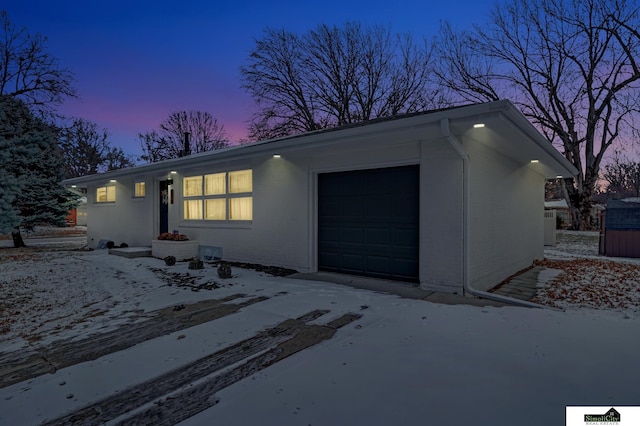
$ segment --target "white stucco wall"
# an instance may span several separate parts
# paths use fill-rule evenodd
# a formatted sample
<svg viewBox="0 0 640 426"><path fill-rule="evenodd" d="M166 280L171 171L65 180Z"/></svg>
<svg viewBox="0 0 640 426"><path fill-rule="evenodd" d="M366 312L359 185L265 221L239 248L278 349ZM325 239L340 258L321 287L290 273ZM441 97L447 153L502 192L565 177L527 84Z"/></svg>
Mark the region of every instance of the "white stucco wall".
<svg viewBox="0 0 640 426"><path fill-rule="evenodd" d="M544 219L544 177L536 172L530 163L518 163L493 150L470 143L466 144L470 157L470 207L471 223L469 236L471 245L470 258L470 282L473 287L480 290L488 290L509 276L531 265L533 261L543 257Z"/></svg>
<svg viewBox="0 0 640 426"><path fill-rule="evenodd" d="M463 276L462 266L463 246L463 202L462 191L463 185L462 160L449 144L443 138L425 141L422 148L421 185L421 198L420 202L421 214L421 238L420 269L421 287L441 291L461 293Z"/></svg>
<svg viewBox="0 0 640 426"><path fill-rule="evenodd" d="M222 247L225 260L269 264L300 269L308 266L308 219L307 172L285 158L276 159L271 156L263 156L250 161L234 162L225 162L221 164L211 164L207 169L183 170L175 177L176 200L180 200L175 211L177 228L191 239L196 239L202 244ZM215 222L182 220L181 177L201 173L213 173L245 169L253 169L253 220L249 222Z"/></svg>
<svg viewBox="0 0 640 426"><path fill-rule="evenodd" d="M225 260L283 266L304 272L317 270L317 202L316 187L319 173L420 164L420 284L423 288L461 293L463 277L463 204L463 162L436 125L397 132L367 134L342 132L335 134L336 139L321 145L305 144L306 140L281 152L262 151L249 155L218 160L215 156L207 157L207 163L195 166L186 159L168 166L178 174L170 175L167 169L145 177L148 195L142 199L132 198L134 178L118 180L116 204L95 204L95 186L89 186L88 240L91 247L101 239L109 239L118 244L149 246L159 231L158 182L171 177L174 181L174 204L169 205L169 231L176 230L201 244L222 247ZM483 144L460 137L471 158L469 167L471 230L469 234L471 283L477 289L487 289L541 257L543 252L543 205L544 177L532 170L529 164L518 163ZM230 171L253 169L253 220L249 222L188 221L183 219L182 177ZM280 154L282 158L273 158L273 154Z"/></svg>
<svg viewBox="0 0 640 426"><path fill-rule="evenodd" d="M190 238L199 240L203 244L223 247L224 258L231 261L241 261L282 266L302 271L313 271L317 269L316 254L316 233L317 223L316 190L317 174L347 170L394 166L420 163L420 144L417 140L398 142L390 153L386 139L381 138L377 140L367 139L334 149L321 148L283 153L281 158L273 158L271 154L254 158L249 162L225 162L219 165L212 163L208 169L182 170L176 178L177 183L183 176L199 173L212 173L249 168L253 169L253 221L249 223L224 223L180 221L179 230ZM176 183L176 191L181 193Z"/></svg>
<svg viewBox="0 0 640 426"><path fill-rule="evenodd" d="M133 185L134 179L121 179L114 183L105 182L101 184L88 187L87 196L87 245L94 249L101 239L112 240L117 246L123 242L131 246L149 246L153 232L152 195L149 191L150 182L146 178L147 196L143 198L133 198ZM116 201L112 203L96 203L96 186L114 185L116 189Z"/></svg>

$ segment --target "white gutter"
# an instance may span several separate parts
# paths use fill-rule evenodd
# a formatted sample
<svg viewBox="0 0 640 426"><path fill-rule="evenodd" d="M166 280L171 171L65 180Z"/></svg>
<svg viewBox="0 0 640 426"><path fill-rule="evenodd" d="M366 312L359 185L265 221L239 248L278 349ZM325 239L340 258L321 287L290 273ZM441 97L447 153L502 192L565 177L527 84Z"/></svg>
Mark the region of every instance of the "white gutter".
<svg viewBox="0 0 640 426"><path fill-rule="evenodd" d="M440 127L443 135L462 160L463 170L463 240L463 295L469 294L481 298L505 303L518 306L538 308L549 308L549 307L531 302L480 290L472 288L470 284L470 247L469 234L471 218L470 209L469 174L468 172L470 159L462 144L450 131L449 122L449 118L442 118L440 121Z"/></svg>

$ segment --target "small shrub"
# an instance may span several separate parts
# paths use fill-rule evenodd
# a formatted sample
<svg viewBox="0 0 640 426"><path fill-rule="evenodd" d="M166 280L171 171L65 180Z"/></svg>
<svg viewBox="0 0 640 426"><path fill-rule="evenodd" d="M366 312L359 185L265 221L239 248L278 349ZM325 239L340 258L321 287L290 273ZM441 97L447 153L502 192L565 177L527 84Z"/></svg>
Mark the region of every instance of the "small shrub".
<svg viewBox="0 0 640 426"><path fill-rule="evenodd" d="M193 259L189 261L188 269L203 269L204 265L204 263L202 260L198 259Z"/></svg>
<svg viewBox="0 0 640 426"><path fill-rule="evenodd" d="M218 276L223 279L230 278L232 277L231 267L229 265L225 264L220 264L217 269Z"/></svg>

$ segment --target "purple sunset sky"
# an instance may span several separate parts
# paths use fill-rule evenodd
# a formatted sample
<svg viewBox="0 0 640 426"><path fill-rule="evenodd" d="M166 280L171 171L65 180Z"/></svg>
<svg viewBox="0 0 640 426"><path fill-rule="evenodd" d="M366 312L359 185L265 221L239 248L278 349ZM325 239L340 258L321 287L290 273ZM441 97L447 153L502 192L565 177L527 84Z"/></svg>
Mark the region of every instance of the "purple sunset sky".
<svg viewBox="0 0 640 426"><path fill-rule="evenodd" d="M40 33L48 38L48 51L59 60L60 65L72 70L75 74L79 99L67 100L59 110L64 115L89 119L110 132L110 143L137 157L141 153L136 134L156 129L171 112L181 110L198 110L210 112L222 124L233 142L246 138L247 123L254 111L253 102L240 86L239 70L265 27L276 27L302 33L322 23L340 25L349 20L370 24L390 25L393 32L408 32L430 38L438 31L440 21L446 20L459 28L484 23L494 0L423 1L333 0L314 2L288 0L272 2L256 0L249 1L161 0L64 0L60 1L44 0L0 0L0 9L6 10L12 23L19 27L26 27L29 33Z"/></svg>

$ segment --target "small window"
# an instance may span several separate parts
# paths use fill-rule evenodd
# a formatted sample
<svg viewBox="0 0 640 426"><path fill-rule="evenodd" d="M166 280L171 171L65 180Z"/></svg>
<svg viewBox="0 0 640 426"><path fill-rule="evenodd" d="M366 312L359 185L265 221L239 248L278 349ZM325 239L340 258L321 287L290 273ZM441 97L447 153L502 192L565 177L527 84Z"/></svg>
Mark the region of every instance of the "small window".
<svg viewBox="0 0 640 426"><path fill-rule="evenodd" d="M143 181L139 181L134 183L134 197L138 197L140 198L145 197L146 193L145 192L145 182Z"/></svg>
<svg viewBox="0 0 640 426"><path fill-rule="evenodd" d="M185 197L198 196L203 196L202 189L202 176L194 176L192 177L185 177L183 180L183 192Z"/></svg>
<svg viewBox="0 0 640 426"><path fill-rule="evenodd" d="M205 195L224 195L226 192L225 173L217 173L217 174L204 175L205 185Z"/></svg>
<svg viewBox="0 0 640 426"><path fill-rule="evenodd" d="M184 200L184 218L191 220L202 220L202 200Z"/></svg>
<svg viewBox="0 0 640 426"><path fill-rule="evenodd" d="M205 199L205 219L210 220L226 220L226 198L216 198L212 199Z"/></svg>
<svg viewBox="0 0 640 426"><path fill-rule="evenodd" d="M106 203L115 202L116 198L116 191L115 186L104 186L96 188L96 203Z"/></svg>
<svg viewBox="0 0 640 426"><path fill-rule="evenodd" d="M229 172L229 193L233 194L236 193L247 193L252 192L252 170L242 170L233 172Z"/></svg>
<svg viewBox="0 0 640 426"><path fill-rule="evenodd" d="M252 220L252 197L238 197L236 198L230 198L229 201L230 204L229 209L230 215L229 220Z"/></svg>

